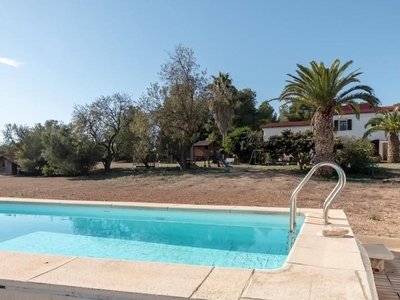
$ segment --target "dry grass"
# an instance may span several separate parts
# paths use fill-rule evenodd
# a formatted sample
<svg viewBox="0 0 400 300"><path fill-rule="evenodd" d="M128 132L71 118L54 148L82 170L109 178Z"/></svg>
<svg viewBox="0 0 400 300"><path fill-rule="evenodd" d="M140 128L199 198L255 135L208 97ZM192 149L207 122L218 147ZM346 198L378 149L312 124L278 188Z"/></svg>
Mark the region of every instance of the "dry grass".
<svg viewBox="0 0 400 300"><path fill-rule="evenodd" d="M231 169L219 168L196 169L189 172L182 172L174 168L153 170L144 172L140 171L134 172L130 170L131 164L113 164L114 170L113 174L107 175L96 173L86 177L55 177L51 178L37 177L0 177L1 187L0 196L8 197L112 201L127 201L150 202L231 205L240 205L282 207L289 207L289 200L292 192L305 175L294 172L288 172L289 167L267 168L235 167ZM348 182L346 187L335 201L332 207L342 209L346 212L355 233L361 235L371 235L393 237L400 237L400 185L397 178L385 182L381 180L372 181L368 180ZM337 182L331 181L311 180L299 194L298 207L321 208L323 201Z"/></svg>

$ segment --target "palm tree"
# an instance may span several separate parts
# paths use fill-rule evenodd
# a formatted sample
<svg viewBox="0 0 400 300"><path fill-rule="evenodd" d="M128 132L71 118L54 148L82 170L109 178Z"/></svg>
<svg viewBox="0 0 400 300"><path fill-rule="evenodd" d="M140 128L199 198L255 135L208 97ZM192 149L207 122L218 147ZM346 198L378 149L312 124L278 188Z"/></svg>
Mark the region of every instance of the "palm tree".
<svg viewBox="0 0 400 300"><path fill-rule="evenodd" d="M386 135L389 133L388 146L388 157L387 161L390 163L396 163L400 162L399 140L400 126L400 106L396 105L391 113L389 110L382 110L376 113L376 117L372 118L365 124L365 128L372 126L364 133L364 139L373 132L384 131Z"/></svg>
<svg viewBox="0 0 400 300"><path fill-rule="evenodd" d="M223 141L226 139L228 131L231 127L232 118L233 118L236 99L235 96L236 92L236 88L232 84L232 80L229 75L229 73L222 73L220 71L218 77L212 75L213 82L211 85L212 94L211 105L210 109L211 109L213 116L219 130L223 137Z"/></svg>
<svg viewBox="0 0 400 300"><path fill-rule="evenodd" d="M334 152L333 116L335 113L342 114L342 106L347 105L352 109L358 119L360 112L357 100L363 100L373 107L377 106L380 102L374 95L372 87L358 84L350 86L352 84L360 82L358 76L363 73L356 70L344 76L344 72L352 64L351 60L340 66L340 60L336 59L329 68L325 68L323 61L318 64L314 61L310 62L311 67L306 67L297 63L298 70L296 70L297 76L287 74L291 79L286 81L287 83L279 98L280 101L284 101L286 104L297 103L303 104L313 109L315 113L313 117L315 145L315 155L313 159L314 163L318 163L324 161L334 161ZM316 175L328 176L332 174L331 168L320 168Z"/></svg>

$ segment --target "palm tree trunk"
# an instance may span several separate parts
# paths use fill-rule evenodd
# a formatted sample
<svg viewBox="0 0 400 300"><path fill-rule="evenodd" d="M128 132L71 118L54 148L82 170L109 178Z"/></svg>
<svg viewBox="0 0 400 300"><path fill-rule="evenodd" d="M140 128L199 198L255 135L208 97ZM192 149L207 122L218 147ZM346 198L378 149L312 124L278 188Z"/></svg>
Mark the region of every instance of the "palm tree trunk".
<svg viewBox="0 0 400 300"><path fill-rule="evenodd" d="M388 158L387 162L390 163L396 163L400 162L399 145L399 138L397 134L395 133L390 133L389 137L388 146Z"/></svg>
<svg viewBox="0 0 400 300"><path fill-rule="evenodd" d="M314 122L315 151L315 155L312 162L316 163L327 161L330 162L334 162L334 146L333 123L333 112L323 113L319 111L315 113ZM318 176L322 176L327 177L332 176L332 169L329 167L323 167L319 169L314 173Z"/></svg>

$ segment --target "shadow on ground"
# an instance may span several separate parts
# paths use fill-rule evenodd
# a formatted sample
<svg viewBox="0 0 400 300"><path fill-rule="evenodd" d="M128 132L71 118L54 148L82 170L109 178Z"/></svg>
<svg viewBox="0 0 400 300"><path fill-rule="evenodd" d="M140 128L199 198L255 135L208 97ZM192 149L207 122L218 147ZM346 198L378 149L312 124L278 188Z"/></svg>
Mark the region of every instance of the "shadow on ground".
<svg viewBox="0 0 400 300"><path fill-rule="evenodd" d="M167 176L170 177L180 177L185 175L200 176L206 176L209 178L236 178L241 177L262 179L265 178L270 178L276 176L286 176L290 177L297 176L300 178L305 177L306 171L302 171L292 168L281 168L253 167L234 167L233 168L203 167L193 167L186 170L182 170L177 167L164 167L147 169L143 168L134 169L128 168L113 168L111 173L105 174L103 170L96 170L87 176L70 177L68 180L77 181L83 181L92 180L96 181L114 179L124 177L150 178Z"/></svg>

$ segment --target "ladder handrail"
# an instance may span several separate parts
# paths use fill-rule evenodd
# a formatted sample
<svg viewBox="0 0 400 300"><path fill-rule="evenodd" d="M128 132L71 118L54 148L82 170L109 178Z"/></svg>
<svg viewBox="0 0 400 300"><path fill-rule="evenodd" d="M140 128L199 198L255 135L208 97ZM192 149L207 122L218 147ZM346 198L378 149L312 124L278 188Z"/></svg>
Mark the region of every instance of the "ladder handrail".
<svg viewBox="0 0 400 300"><path fill-rule="evenodd" d="M303 187L309 180L316 170L324 166L329 166L335 169L338 175L338 182L335 187L328 196L324 202L323 207L323 213L325 224L328 224L328 212L331 205L333 201L338 194L344 187L346 183L346 177L345 173L341 167L337 164L332 162L322 162L315 165L297 187L292 194L290 200L290 233L295 233L296 223L297 199L297 195Z"/></svg>
<svg viewBox="0 0 400 300"><path fill-rule="evenodd" d="M339 193L344 187L346 183L346 177L345 173L342 168L341 169L338 165L339 169L334 169L337 171L338 175L338 182L334 189L332 191L328 196L324 202L323 207L323 216L325 221L325 225L329 223L328 218L328 213L331 205L333 201Z"/></svg>

